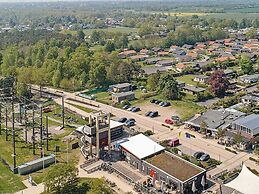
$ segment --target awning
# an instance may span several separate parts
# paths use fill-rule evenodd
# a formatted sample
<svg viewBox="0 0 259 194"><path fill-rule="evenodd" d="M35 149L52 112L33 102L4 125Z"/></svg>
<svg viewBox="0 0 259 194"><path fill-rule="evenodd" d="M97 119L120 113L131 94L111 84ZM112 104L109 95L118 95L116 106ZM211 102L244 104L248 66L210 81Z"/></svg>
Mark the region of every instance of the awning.
<svg viewBox="0 0 259 194"><path fill-rule="evenodd" d="M253 174L244 164L240 173L235 179L230 182L224 185L226 186L234 189L245 194L254 194L259 193L259 177L254 174Z"/></svg>

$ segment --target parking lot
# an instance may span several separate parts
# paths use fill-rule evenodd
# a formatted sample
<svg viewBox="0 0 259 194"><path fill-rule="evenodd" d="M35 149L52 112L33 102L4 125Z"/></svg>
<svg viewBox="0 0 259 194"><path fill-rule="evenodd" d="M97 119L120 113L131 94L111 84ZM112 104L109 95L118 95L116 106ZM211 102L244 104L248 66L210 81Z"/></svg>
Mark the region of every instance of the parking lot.
<svg viewBox="0 0 259 194"><path fill-rule="evenodd" d="M166 107L162 107L157 104L155 104L148 102L146 102L137 106L140 107L141 110L138 112L137 113L137 114L144 115L149 111L158 111L159 115L159 116L152 118L155 120L162 122L167 118L171 118L171 116L176 115L177 115L176 111L174 110L172 106Z"/></svg>

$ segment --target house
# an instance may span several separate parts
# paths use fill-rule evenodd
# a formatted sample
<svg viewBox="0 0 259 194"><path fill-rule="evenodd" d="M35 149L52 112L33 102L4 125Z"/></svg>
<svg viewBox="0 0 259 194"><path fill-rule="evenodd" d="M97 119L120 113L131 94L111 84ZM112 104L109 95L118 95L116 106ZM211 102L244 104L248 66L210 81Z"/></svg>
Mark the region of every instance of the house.
<svg viewBox="0 0 259 194"><path fill-rule="evenodd" d="M201 83L207 83L209 79L209 76L203 75L198 75L194 77L193 81Z"/></svg>
<svg viewBox="0 0 259 194"><path fill-rule="evenodd" d="M242 133L240 134L246 138L250 139L259 135L259 115L255 114L252 114L245 117L241 118L240 118L232 122L231 126L232 130L233 130L237 132Z"/></svg>
<svg viewBox="0 0 259 194"><path fill-rule="evenodd" d="M187 65L182 63L178 63L177 65L176 63L176 70L179 72L183 72L188 66Z"/></svg>
<svg viewBox="0 0 259 194"><path fill-rule="evenodd" d="M257 93L250 93L252 94L248 94L246 95L241 97L241 102L244 104L250 104L255 103L253 104L259 105L259 94Z"/></svg>
<svg viewBox="0 0 259 194"><path fill-rule="evenodd" d="M159 51L163 51L163 49L159 47L155 47L151 49L153 50L152 51L156 53L161 52Z"/></svg>
<svg viewBox="0 0 259 194"><path fill-rule="evenodd" d="M124 59L131 56L135 55L138 53L134 50L128 50L124 51L118 54L118 57L122 59Z"/></svg>
<svg viewBox="0 0 259 194"><path fill-rule="evenodd" d="M179 55L181 56L177 56L175 57L178 62L189 62L193 61L193 58L187 55Z"/></svg>
<svg viewBox="0 0 259 194"><path fill-rule="evenodd" d="M151 64L149 65L154 64L155 64L159 61L161 61L161 58L150 58L145 60L146 64Z"/></svg>
<svg viewBox="0 0 259 194"><path fill-rule="evenodd" d="M156 65L161 66L169 66L173 65L174 61L172 60L161 60L162 61L158 61L156 64Z"/></svg>
<svg viewBox="0 0 259 194"><path fill-rule="evenodd" d="M249 84L258 82L259 78L259 74L254 74L252 75L244 75L239 77L239 81L246 84Z"/></svg>
<svg viewBox="0 0 259 194"><path fill-rule="evenodd" d="M232 78L236 76L236 71L235 71L231 69L227 69L225 70L224 71L224 76L228 78Z"/></svg>
<svg viewBox="0 0 259 194"><path fill-rule="evenodd" d="M177 80L176 80L178 88L181 88L185 86L185 83L181 81Z"/></svg>
<svg viewBox="0 0 259 194"><path fill-rule="evenodd" d="M182 87L183 92L192 94L193 95L197 95L204 92L205 91L207 90L205 89L200 87L196 87L191 85L184 85L186 86Z"/></svg>
<svg viewBox="0 0 259 194"><path fill-rule="evenodd" d="M234 121L246 115L243 113L239 111L233 111L222 109L217 110L209 109L209 110L197 117L195 117L186 122L185 123L187 127L196 130L200 130L200 124L203 122L205 122L207 126L206 129L210 131L213 135L214 134L218 131L219 128L224 129L228 128L231 124Z"/></svg>
<svg viewBox="0 0 259 194"><path fill-rule="evenodd" d="M122 84L118 84L109 86L109 91L117 93L123 92L127 92L131 90L132 85L129 83L120 83Z"/></svg>
<svg viewBox="0 0 259 194"><path fill-rule="evenodd" d="M130 101L135 99L135 93L131 91L126 92L114 93L112 95L112 101L115 103L119 103L125 100L129 100Z"/></svg>
<svg viewBox="0 0 259 194"><path fill-rule="evenodd" d="M149 54L150 51L147 49L141 49L139 53L142 55L146 55Z"/></svg>
<svg viewBox="0 0 259 194"><path fill-rule="evenodd" d="M158 72L164 72L168 71L169 68L166 66L145 66L141 68L144 72L145 74L149 75L154 74Z"/></svg>
<svg viewBox="0 0 259 194"><path fill-rule="evenodd" d="M193 45L185 44L181 47L188 50L190 50L194 48L194 46Z"/></svg>
<svg viewBox="0 0 259 194"><path fill-rule="evenodd" d="M147 55L133 55L135 56L131 56L130 59L135 62L139 61L143 61L147 59L149 56Z"/></svg>
<svg viewBox="0 0 259 194"><path fill-rule="evenodd" d="M157 54L159 57L168 56L169 54L169 52L167 51L160 51L162 52L158 52Z"/></svg>

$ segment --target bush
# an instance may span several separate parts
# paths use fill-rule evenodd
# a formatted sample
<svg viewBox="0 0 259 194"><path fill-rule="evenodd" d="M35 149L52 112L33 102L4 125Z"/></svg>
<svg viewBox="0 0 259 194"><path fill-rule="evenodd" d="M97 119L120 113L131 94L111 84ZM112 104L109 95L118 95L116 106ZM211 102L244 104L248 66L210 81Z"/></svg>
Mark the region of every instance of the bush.
<svg viewBox="0 0 259 194"><path fill-rule="evenodd" d="M237 154L237 152L226 147L225 150L226 150L235 154Z"/></svg>
<svg viewBox="0 0 259 194"><path fill-rule="evenodd" d="M145 136L150 136L154 134L151 130L148 130L143 133Z"/></svg>

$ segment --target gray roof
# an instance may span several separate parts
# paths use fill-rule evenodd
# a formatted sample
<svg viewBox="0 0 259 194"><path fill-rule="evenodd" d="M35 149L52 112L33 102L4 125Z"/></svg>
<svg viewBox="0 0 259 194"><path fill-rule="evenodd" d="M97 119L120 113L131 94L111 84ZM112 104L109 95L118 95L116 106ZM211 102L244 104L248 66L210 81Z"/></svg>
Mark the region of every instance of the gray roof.
<svg viewBox="0 0 259 194"><path fill-rule="evenodd" d="M168 70L168 68L163 66L146 66L141 68L143 69L141 70L144 70L145 74L149 74L147 75L153 74L158 72L156 71L164 72Z"/></svg>
<svg viewBox="0 0 259 194"><path fill-rule="evenodd" d="M135 93L131 91L127 91L129 92L124 92L116 93L112 94L112 96L121 97L126 96L135 95Z"/></svg>
<svg viewBox="0 0 259 194"><path fill-rule="evenodd" d="M174 61L172 60L160 60L162 61L158 61L157 64L162 65L173 64Z"/></svg>
<svg viewBox="0 0 259 194"><path fill-rule="evenodd" d="M120 84L112 85L112 87L121 88L128 87L132 85L129 83L122 83Z"/></svg>
<svg viewBox="0 0 259 194"><path fill-rule="evenodd" d="M232 122L236 120L242 116L246 114L243 113L238 111L235 112L223 110L222 109L218 110L213 110L211 109L206 112L202 114L202 115L187 122L187 123L195 126L200 127L200 123L203 121L207 124L208 128L208 129L215 130L219 128L223 128L223 129L229 126Z"/></svg>
<svg viewBox="0 0 259 194"><path fill-rule="evenodd" d="M199 87L197 87L189 85L185 85L183 88L183 89L194 92L202 92L206 90L206 89Z"/></svg>
<svg viewBox="0 0 259 194"><path fill-rule="evenodd" d="M250 114L252 115L249 115L245 117L239 119L233 122L233 124L239 125L245 127L249 129L251 129L251 130L254 136L255 135L259 133L259 115L255 114Z"/></svg>
<svg viewBox="0 0 259 194"><path fill-rule="evenodd" d="M259 78L259 74L254 74L250 75L245 75L238 77L241 79L250 79L248 80L253 79L258 79Z"/></svg>

